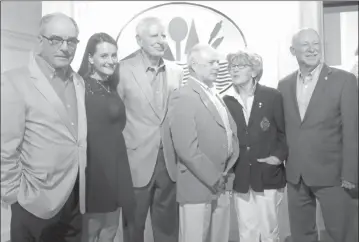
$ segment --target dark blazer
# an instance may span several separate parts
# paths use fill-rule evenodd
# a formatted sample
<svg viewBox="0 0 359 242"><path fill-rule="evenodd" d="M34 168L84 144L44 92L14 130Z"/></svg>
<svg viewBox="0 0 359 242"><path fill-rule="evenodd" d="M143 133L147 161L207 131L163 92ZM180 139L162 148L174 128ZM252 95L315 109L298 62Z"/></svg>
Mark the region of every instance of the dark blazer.
<svg viewBox="0 0 359 242"><path fill-rule="evenodd" d="M125 107L115 88L109 94L93 78L85 78L86 90L85 100L86 108L88 133L87 138L87 157L86 180L86 204L87 212L92 213L104 213L114 211L121 206L126 219L131 221L134 207L134 194L132 181L125 141L122 132L126 123L126 116Z"/></svg>
<svg viewBox="0 0 359 242"><path fill-rule="evenodd" d="M290 152L286 166L287 181L297 185L301 176L308 186L333 186L341 184L341 179L356 183L358 183L358 92L355 76L351 73L324 65L303 120L301 122L296 96L296 84L298 71L291 74L279 82L278 88L283 97L287 139Z"/></svg>
<svg viewBox="0 0 359 242"><path fill-rule="evenodd" d="M235 175L234 186L234 190L241 193L247 193L250 187L255 191L260 192L266 189L276 189L285 187L286 183L285 176L285 171L283 163L279 165L273 165L258 162L257 159L272 156L276 156L282 161L286 160L288 151L286 143L285 132L282 97L277 90L257 84L251 113L248 124L246 124L241 105L233 96L226 95L223 99L231 113L237 125L237 133L240 145L240 155L234 169Z"/></svg>

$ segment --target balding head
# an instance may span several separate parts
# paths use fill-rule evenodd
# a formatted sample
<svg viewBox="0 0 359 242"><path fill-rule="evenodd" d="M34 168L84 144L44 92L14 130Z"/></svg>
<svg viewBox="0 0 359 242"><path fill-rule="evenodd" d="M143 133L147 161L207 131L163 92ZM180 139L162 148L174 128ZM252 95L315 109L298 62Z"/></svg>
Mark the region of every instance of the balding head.
<svg viewBox="0 0 359 242"><path fill-rule="evenodd" d="M188 55L187 61L191 75L195 76L196 78L210 86L212 85L212 82L216 80L219 69L219 55L216 50L207 44L196 44L190 51Z"/></svg>
<svg viewBox="0 0 359 242"><path fill-rule="evenodd" d="M78 40L77 38L79 33L78 27L76 23L73 19L66 15L62 13L54 13L43 16L40 22L39 39L40 51L40 55L52 66L56 69L60 69L69 67L74 57L76 51Z"/></svg>
<svg viewBox="0 0 359 242"><path fill-rule="evenodd" d="M313 39L317 38L316 39L320 42L320 37L317 31L312 28L303 28L305 29L301 29L294 34L292 38L292 46L294 46L300 44L303 39L308 39L309 37Z"/></svg>
<svg viewBox="0 0 359 242"><path fill-rule="evenodd" d="M295 56L298 62L300 69L311 71L320 63L322 56L322 49L320 37L317 31L311 28L306 28L300 30L294 34L292 40L292 44L290 50L293 56Z"/></svg>
<svg viewBox="0 0 359 242"><path fill-rule="evenodd" d="M59 13L51 13L43 16L40 21L40 25L39 32L41 35L46 34L47 29L53 27L51 26L52 25L48 26L51 22L59 23L66 22L67 24L74 25L72 26L76 29L77 35L77 37L79 33L79 29L77 24L75 20L72 18L62 13L58 12Z"/></svg>
<svg viewBox="0 0 359 242"><path fill-rule="evenodd" d="M218 59L218 55L215 49L209 45L207 44L197 44L190 50L188 54L187 61L189 67L192 67L193 64L205 61L210 57L213 56L217 56Z"/></svg>

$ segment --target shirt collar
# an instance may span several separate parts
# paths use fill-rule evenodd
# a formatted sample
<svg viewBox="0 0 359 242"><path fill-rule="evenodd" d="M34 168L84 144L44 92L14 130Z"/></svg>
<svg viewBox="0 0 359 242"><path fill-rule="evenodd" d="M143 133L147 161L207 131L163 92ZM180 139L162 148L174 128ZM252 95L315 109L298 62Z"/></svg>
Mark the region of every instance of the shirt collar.
<svg viewBox="0 0 359 242"><path fill-rule="evenodd" d="M146 73L149 70L157 70L157 71L161 69L165 70L165 64L163 58L160 58L159 63L157 67L151 65L151 64L146 55L147 54L145 54L143 49L141 49L141 57Z"/></svg>
<svg viewBox="0 0 359 242"><path fill-rule="evenodd" d="M39 55L35 55L35 58L36 62L39 66L42 71L49 80L53 80L55 77L59 77L61 79L66 80L64 81L70 80L72 79L74 72L70 65L67 69L57 69L57 70L48 63L44 58Z"/></svg>
<svg viewBox="0 0 359 242"><path fill-rule="evenodd" d="M319 63L317 67L310 72L307 76L304 76L300 70L299 68L298 75L300 81L301 79L304 83L305 78L308 77L312 77L308 79L308 80L312 80L313 78L313 77L318 76L323 66L323 63Z"/></svg>
<svg viewBox="0 0 359 242"><path fill-rule="evenodd" d="M239 92L235 86L236 85L232 85L232 87L228 90L227 95L231 96L236 98L240 96L240 93ZM256 82L253 87L253 88L251 92L248 96L251 97L253 97L255 94L258 84L258 82Z"/></svg>
<svg viewBox="0 0 359 242"><path fill-rule="evenodd" d="M196 78L192 76L190 77L195 81L204 89L209 92L213 94L217 94L217 90L214 84L214 82L212 86L212 87L207 86L206 84Z"/></svg>

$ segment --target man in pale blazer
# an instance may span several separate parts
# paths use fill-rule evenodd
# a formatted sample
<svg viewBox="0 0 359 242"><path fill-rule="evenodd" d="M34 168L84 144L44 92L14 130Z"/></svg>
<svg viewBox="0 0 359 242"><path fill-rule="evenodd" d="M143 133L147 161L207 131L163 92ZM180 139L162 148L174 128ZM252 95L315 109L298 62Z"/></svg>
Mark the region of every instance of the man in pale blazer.
<svg viewBox="0 0 359 242"><path fill-rule="evenodd" d="M355 76L348 72L330 67L321 62L322 47L320 37L314 29L302 29L294 35L290 51L298 60L299 69L279 82L278 88L283 97L286 133L289 150L289 155L286 163L286 167L290 228L293 242L313 242L318 241L318 233L316 229L316 200L318 200L321 207L326 230L335 242L346 242L350 218L350 196L348 192L356 187L358 183L358 91Z"/></svg>
<svg viewBox="0 0 359 242"><path fill-rule="evenodd" d="M127 120L123 133L125 138L133 182L136 202L135 217L135 224L128 224L133 242L139 242L144 241L144 233L146 218L150 207L154 242L175 242L178 238L178 206L176 202L176 189L175 185L176 177L176 167L174 154L167 145L169 137L168 130L163 124L167 114L168 104L168 99L173 90L180 87L183 76L183 69L176 64L162 58L167 47L164 26L158 18L148 17L141 20L136 28L137 36L136 36L140 49L120 62L119 69L120 81L118 87L118 92L125 105Z"/></svg>
<svg viewBox="0 0 359 242"><path fill-rule="evenodd" d="M41 21L39 35L39 53L32 53L29 65L24 67L6 72L1 76L1 199L3 204L11 204L11 242L36 241L80 241L81 233L81 212L85 212L84 195L85 189L84 185L86 161L86 139L87 135L86 116L84 102L84 80L71 69L70 64L75 54L77 44L78 28L74 20L63 14L57 13L44 16Z"/></svg>
<svg viewBox="0 0 359 242"><path fill-rule="evenodd" d="M210 242L228 241L229 237L230 217L230 203L229 194L226 190L226 183L228 179L229 172L235 163L239 155L239 145L237 137L237 127L225 104L216 92L213 82L216 78L219 70L218 55L214 49L207 45L197 44L190 52L188 58L188 64L190 72L190 76L185 86L175 91L171 97L168 118L174 150L178 157L177 172L177 200L180 205L180 219L179 242Z"/></svg>

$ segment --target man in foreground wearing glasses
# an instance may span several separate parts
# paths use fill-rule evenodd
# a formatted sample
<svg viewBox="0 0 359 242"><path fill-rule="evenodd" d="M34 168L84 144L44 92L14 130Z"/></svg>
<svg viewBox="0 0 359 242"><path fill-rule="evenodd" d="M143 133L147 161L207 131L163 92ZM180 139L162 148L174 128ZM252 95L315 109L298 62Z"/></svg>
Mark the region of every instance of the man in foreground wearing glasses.
<svg viewBox="0 0 359 242"><path fill-rule="evenodd" d="M84 174L86 163L86 140L87 136L86 117L84 102L84 80L71 69L70 64L74 57L78 41L77 37L79 33L77 25L74 20L63 14L57 13L44 16L40 24L38 52L32 55L28 66L6 72L1 77L1 192L2 204L10 204L12 213L11 222L11 242L36 241L67 241L81 241L81 213L84 213Z"/></svg>

